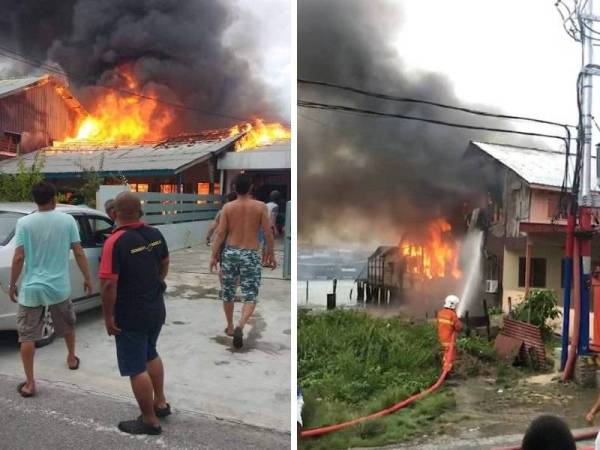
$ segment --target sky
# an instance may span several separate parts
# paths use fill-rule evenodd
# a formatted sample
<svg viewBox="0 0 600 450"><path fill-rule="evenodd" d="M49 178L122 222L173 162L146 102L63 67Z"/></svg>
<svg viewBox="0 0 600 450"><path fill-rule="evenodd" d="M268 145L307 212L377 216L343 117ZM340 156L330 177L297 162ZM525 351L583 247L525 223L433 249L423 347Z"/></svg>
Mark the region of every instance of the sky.
<svg viewBox="0 0 600 450"><path fill-rule="evenodd" d="M403 9L405 20L398 28L398 35L389 37L396 42L397 53L415 77L422 70L443 73L452 81L457 97L472 102L497 106L510 113L535 116L562 122L576 123L577 112L575 83L581 63L581 45L568 36L562 26L561 19L554 5L556 0L454 0L450 2L435 0L391 0ZM600 105L600 80L597 80L597 100L595 104ZM599 108L595 108L597 117Z"/></svg>

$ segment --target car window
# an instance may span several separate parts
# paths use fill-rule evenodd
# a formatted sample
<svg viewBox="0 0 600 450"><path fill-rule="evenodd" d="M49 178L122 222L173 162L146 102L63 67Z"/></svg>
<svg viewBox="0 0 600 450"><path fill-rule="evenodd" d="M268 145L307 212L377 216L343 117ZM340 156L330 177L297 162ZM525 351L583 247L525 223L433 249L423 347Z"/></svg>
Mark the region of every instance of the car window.
<svg viewBox="0 0 600 450"><path fill-rule="evenodd" d="M21 213L4 211L0 211L0 245L6 245L10 240L13 237L16 225L17 220L22 217L26 215L26 214Z"/></svg>
<svg viewBox="0 0 600 450"><path fill-rule="evenodd" d="M78 214L67 213L73 216L76 221L80 237L81 243L83 247L89 246L91 240L89 236L89 233L87 229L87 224L84 217Z"/></svg>
<svg viewBox="0 0 600 450"><path fill-rule="evenodd" d="M95 216L89 216L87 218L90 229L92 242L93 242L95 246L102 246L106 240L113 230L113 223L108 219L103 217Z"/></svg>

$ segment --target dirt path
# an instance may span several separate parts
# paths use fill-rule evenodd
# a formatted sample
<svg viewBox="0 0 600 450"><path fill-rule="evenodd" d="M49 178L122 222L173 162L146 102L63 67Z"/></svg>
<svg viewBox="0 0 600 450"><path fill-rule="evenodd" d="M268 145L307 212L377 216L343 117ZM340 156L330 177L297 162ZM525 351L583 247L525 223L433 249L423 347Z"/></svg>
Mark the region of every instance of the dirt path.
<svg viewBox="0 0 600 450"><path fill-rule="evenodd" d="M442 441L445 448L492 448L518 442L529 424L536 416L543 414L552 414L562 417L573 430L590 427L583 417L599 393L595 390L585 389L571 383L564 385L559 382L556 374L545 374L514 380L508 387L495 384L495 379L482 377L465 380L451 380L448 384L454 393L456 400L456 408L440 417L433 424L430 432L406 444L389 447L398 449L413 448L423 449L434 448Z"/></svg>

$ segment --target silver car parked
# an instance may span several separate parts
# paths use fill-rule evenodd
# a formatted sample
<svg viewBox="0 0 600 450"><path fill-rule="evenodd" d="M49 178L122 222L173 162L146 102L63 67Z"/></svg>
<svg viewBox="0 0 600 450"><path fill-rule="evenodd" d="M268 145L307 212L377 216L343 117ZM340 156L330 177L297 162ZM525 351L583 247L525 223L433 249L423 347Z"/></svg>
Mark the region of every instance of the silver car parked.
<svg viewBox="0 0 600 450"><path fill-rule="evenodd" d="M63 205L58 205L57 210L72 215L76 220L79 227L82 246L86 254L92 278L92 295L88 296L84 291L83 277L71 252L70 267L71 296L76 314L77 313L100 306L99 283L97 276L103 243L113 230L113 223L103 212L86 207ZM0 203L0 331L17 329L16 319L17 305L10 300L8 294L8 288L12 259L15 247L14 240L14 234L16 223L19 218L37 211L37 206L33 203ZM41 347L51 342L54 336L54 330L50 314L46 311L44 318L43 338L36 344Z"/></svg>

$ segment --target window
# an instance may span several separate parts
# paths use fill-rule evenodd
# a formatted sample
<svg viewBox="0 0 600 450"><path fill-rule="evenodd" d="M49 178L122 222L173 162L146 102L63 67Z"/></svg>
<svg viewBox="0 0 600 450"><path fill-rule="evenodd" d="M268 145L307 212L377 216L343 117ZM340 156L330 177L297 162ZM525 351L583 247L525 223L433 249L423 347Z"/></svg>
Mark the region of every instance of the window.
<svg viewBox="0 0 600 450"><path fill-rule="evenodd" d="M97 247L101 247L113 230L113 223L109 220L105 218L97 216L91 216L87 217L90 230L90 244Z"/></svg>
<svg viewBox="0 0 600 450"><path fill-rule="evenodd" d="M209 195L210 189L210 183L206 182L201 182L197 184L197 191L198 195ZM219 183L214 183L214 193L218 194L220 191L220 187Z"/></svg>
<svg viewBox="0 0 600 450"><path fill-rule="evenodd" d="M16 224L17 220L25 215L25 214L13 212L2 211L0 214L0 245L6 245L10 240L14 234Z"/></svg>
<svg viewBox="0 0 600 450"><path fill-rule="evenodd" d="M78 227L81 243L83 247L87 247L91 246L90 243L90 236L87 224L84 216L72 214L72 215L76 221Z"/></svg>
<svg viewBox="0 0 600 450"><path fill-rule="evenodd" d="M160 192L163 193L176 193L178 192L176 184L161 184L160 187Z"/></svg>
<svg viewBox="0 0 600 450"><path fill-rule="evenodd" d="M148 192L149 188L149 185L144 183L137 183L139 184L134 183L130 183L129 185L132 192Z"/></svg>
<svg viewBox="0 0 600 450"><path fill-rule="evenodd" d="M530 287L535 287L542 288L546 287L546 258L531 258ZM525 257L519 257L519 287L525 287L526 258Z"/></svg>

